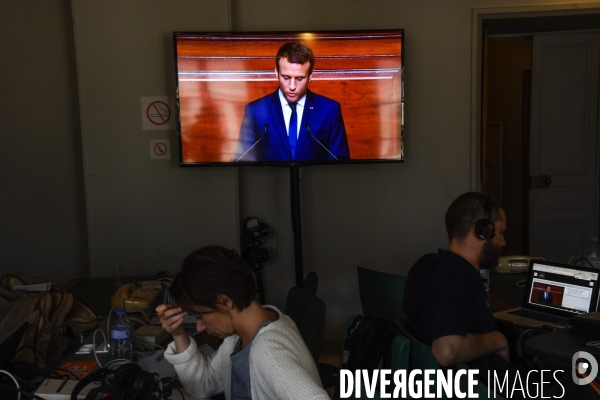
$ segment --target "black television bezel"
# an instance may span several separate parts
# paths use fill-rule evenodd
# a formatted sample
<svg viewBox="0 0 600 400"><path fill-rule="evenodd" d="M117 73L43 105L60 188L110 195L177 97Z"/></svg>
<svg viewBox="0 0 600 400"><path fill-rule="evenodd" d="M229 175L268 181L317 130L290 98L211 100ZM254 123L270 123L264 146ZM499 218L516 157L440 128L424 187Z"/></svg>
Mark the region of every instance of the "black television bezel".
<svg viewBox="0 0 600 400"><path fill-rule="evenodd" d="M254 31L232 32L220 32L208 31L204 32L192 31L174 31L172 35L173 39L174 69L176 93L175 95L176 125L179 148L179 167L236 167L241 166L248 167L261 166L286 167L301 167L317 165L328 165L326 166L369 164L403 164L405 160L404 138L405 114L404 106L405 96L404 86L405 80L405 29L400 28L396 29L376 29L354 30L322 30L300 31ZM400 137L402 144L402 159L349 159L333 161L329 160L303 160L281 161L264 161L238 162L234 161L208 162L183 162L179 90L179 76L177 48L177 35L218 35L222 36L239 35L290 35L313 34L329 34L336 33L343 34L374 33L393 33L391 32L401 33L401 58L402 62L401 71L400 97L402 117Z"/></svg>

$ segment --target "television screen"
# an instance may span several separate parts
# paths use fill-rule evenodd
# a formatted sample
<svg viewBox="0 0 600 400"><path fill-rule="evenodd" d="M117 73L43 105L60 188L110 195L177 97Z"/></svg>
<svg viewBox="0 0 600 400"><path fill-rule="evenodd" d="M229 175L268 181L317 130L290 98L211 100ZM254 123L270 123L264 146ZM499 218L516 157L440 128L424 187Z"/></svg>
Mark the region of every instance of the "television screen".
<svg viewBox="0 0 600 400"><path fill-rule="evenodd" d="M177 85L178 126L180 143L180 162L182 166L199 165L300 165L369 162L402 162L404 158L403 132L404 36L403 29L386 31L289 33L174 33Z"/></svg>

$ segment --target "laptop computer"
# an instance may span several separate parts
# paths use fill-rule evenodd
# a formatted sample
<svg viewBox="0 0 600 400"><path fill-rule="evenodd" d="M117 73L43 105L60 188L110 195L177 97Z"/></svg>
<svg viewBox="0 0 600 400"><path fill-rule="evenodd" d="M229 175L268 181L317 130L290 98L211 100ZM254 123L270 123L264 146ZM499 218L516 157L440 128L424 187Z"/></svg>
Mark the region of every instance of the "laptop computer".
<svg viewBox="0 0 600 400"><path fill-rule="evenodd" d="M532 259L529 264L528 274L522 306L493 314L495 319L511 322L526 327L551 326L557 328L569 326L569 317L594 311L598 306L599 280L600 270L592 268Z"/></svg>

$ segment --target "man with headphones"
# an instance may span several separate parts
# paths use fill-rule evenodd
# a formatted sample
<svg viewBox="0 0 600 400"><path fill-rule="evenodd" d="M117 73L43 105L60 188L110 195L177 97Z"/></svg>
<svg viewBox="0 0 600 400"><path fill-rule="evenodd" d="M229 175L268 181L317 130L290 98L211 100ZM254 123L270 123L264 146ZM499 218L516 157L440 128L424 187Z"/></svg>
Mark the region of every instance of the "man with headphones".
<svg viewBox="0 0 600 400"><path fill-rule="evenodd" d="M437 253L425 255L419 259L411 269L406 280L403 307L406 317L407 326L411 333L425 343L432 346L432 354L441 366L473 361L489 354L508 362L509 348L507 338L496 329L493 317L488 305L486 292L479 273L480 268L494 266L506 242L503 235L506 229L506 213L489 197L477 192L468 192L455 199L446 211L445 220L449 241L447 250L439 249Z"/></svg>

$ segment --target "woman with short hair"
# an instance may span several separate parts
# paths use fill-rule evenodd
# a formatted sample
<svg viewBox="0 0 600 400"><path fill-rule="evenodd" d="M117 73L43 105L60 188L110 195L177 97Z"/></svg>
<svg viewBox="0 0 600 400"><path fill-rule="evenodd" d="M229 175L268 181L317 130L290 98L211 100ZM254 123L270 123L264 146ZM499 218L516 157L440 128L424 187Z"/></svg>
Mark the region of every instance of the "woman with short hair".
<svg viewBox="0 0 600 400"><path fill-rule="evenodd" d="M174 340L165 351L165 357L173 365L184 388L194 397L207 397L223 392L228 399L330 399L322 387L315 363L293 321L273 306L262 306L256 301L254 277L248 265L234 251L218 246L206 246L192 253L184 259L182 267L170 287L170 293L176 305L159 305L155 310L161 315L162 327L171 334ZM196 329L218 337L225 340L211 357L205 357L199 352L195 341L190 339L182 326L186 314L197 318Z"/></svg>

